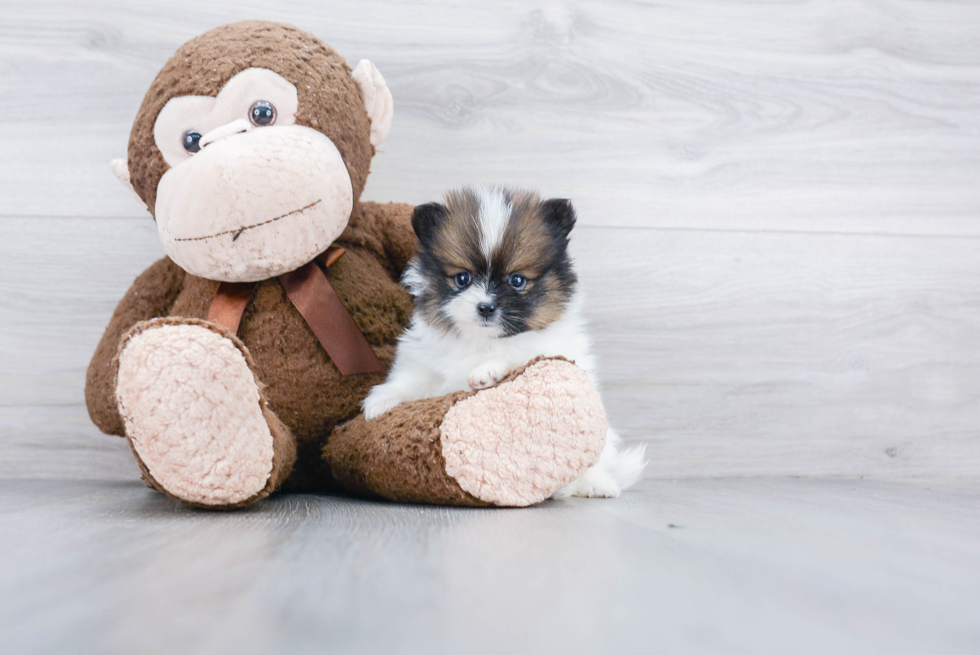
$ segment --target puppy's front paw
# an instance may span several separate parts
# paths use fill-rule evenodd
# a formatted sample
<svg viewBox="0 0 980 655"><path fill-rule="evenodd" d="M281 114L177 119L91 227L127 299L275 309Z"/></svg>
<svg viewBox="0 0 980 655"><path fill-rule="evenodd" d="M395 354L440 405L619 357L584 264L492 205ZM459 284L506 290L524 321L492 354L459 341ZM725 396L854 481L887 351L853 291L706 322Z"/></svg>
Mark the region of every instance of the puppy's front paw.
<svg viewBox="0 0 980 655"><path fill-rule="evenodd" d="M597 467L593 467L579 478L555 493L553 498L566 498L572 496L594 498L614 498L619 497L621 492L619 484L613 475Z"/></svg>
<svg viewBox="0 0 980 655"><path fill-rule="evenodd" d="M501 362L491 361L482 364L473 369L468 376L468 383L472 390L486 389L495 385L503 379L510 371L506 365Z"/></svg>
<svg viewBox="0 0 980 655"><path fill-rule="evenodd" d="M389 411L404 401L404 397L386 384L382 384L374 387L362 403L362 408L366 420L371 420Z"/></svg>

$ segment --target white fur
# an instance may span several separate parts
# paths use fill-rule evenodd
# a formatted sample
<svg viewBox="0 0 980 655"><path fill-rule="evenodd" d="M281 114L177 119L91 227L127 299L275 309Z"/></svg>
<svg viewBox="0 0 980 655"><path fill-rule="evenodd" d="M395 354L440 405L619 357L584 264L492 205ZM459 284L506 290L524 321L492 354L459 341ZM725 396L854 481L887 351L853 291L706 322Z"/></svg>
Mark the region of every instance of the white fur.
<svg viewBox="0 0 980 655"><path fill-rule="evenodd" d="M401 282L404 287L414 296L420 296L427 288L427 282L425 277L421 271L418 260L413 259L406 268L402 275Z"/></svg>
<svg viewBox="0 0 980 655"><path fill-rule="evenodd" d="M501 242L512 212L512 206L506 198L501 187L481 186L475 189L480 199L479 220L481 237L480 244L483 255L490 261L493 252Z"/></svg>
<svg viewBox="0 0 980 655"><path fill-rule="evenodd" d="M476 319L474 299L484 290L474 288L469 300L472 320L462 315L462 303L454 322L461 330L448 333L428 324L416 313L405 333L400 337L395 361L386 382L373 388L362 404L365 416L369 421L405 401L439 396L456 391L492 386L507 374L537 356L563 356L576 363L596 386L595 369L596 364L582 311L581 293L574 294L564 314L543 330L533 330L502 338L498 337L498 328L481 328ZM555 493L555 497L579 496L594 497L615 497L638 480L644 466L644 446L619 451L620 437L610 428L599 462L572 483ZM420 283L418 268L410 265L406 277L416 285Z"/></svg>
<svg viewBox="0 0 980 655"><path fill-rule="evenodd" d="M480 319L477 309L478 304L494 302L493 299L483 282L478 281L458 294L443 307L442 311L460 331L467 335L471 335L479 339L495 338L503 335L503 327L496 323L488 325Z"/></svg>

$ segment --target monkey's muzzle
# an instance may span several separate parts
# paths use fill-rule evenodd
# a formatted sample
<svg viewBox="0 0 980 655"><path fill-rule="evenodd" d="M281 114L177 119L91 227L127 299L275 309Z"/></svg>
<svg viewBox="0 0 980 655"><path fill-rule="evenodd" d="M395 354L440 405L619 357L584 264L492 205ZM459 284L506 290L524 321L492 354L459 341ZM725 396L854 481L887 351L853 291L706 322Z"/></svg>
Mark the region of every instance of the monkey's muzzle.
<svg viewBox="0 0 980 655"><path fill-rule="evenodd" d="M340 153L329 138L314 129L289 124L237 133L208 144L199 153L167 171L159 183L155 213L159 233L166 255L191 274L218 281L247 282L268 279L299 268L328 247L346 227L353 205L352 183Z"/></svg>

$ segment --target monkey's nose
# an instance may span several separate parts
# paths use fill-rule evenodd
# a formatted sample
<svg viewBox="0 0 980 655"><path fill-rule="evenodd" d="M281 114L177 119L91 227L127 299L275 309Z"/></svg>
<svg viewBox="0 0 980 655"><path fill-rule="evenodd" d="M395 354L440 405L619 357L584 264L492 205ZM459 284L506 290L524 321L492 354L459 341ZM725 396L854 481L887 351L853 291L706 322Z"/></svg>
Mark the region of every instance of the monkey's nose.
<svg viewBox="0 0 980 655"><path fill-rule="evenodd" d="M238 119L209 131L200 138L199 144L202 149L209 144L225 138L234 134L245 132L251 129L251 124L246 118Z"/></svg>
<svg viewBox="0 0 980 655"><path fill-rule="evenodd" d="M496 304L493 302L488 303L480 303L477 305L477 309L480 315L484 318L489 318L494 312L496 308Z"/></svg>

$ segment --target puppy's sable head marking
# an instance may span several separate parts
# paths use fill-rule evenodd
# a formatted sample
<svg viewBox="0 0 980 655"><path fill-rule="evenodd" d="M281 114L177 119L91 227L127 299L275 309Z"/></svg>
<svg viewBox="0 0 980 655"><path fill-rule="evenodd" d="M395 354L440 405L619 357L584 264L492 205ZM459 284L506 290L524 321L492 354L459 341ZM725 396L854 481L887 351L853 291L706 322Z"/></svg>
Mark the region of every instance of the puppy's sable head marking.
<svg viewBox="0 0 980 655"><path fill-rule="evenodd" d="M421 249L406 271L403 281L415 297L417 311L426 322L445 331L484 337L505 337L545 328L562 315L577 283L567 251L568 240L576 218L571 202L565 199L541 200L534 192L500 187L484 186L454 190L446 194L443 203L428 203L415 208L412 221Z"/></svg>

